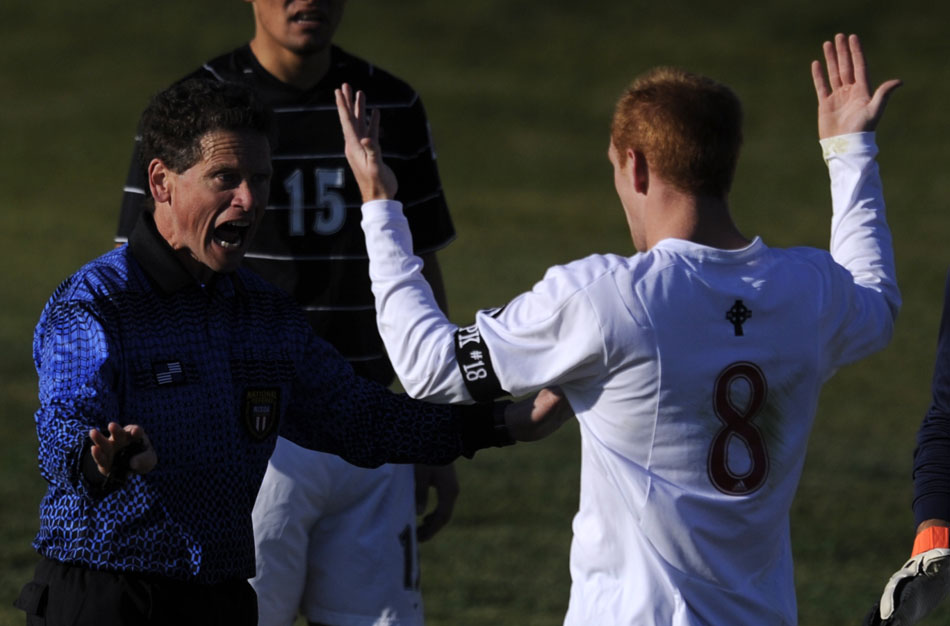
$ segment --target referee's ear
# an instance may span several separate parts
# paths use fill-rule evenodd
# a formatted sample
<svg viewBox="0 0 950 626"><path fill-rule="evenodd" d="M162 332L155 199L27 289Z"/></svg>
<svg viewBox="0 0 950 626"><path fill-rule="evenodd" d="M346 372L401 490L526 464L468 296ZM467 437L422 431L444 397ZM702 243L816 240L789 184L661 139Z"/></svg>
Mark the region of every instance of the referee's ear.
<svg viewBox="0 0 950 626"><path fill-rule="evenodd" d="M170 171L160 159L155 158L148 164L147 171L147 175L150 192L153 199L157 202L163 203L168 202L171 194L169 186L170 180L169 175Z"/></svg>

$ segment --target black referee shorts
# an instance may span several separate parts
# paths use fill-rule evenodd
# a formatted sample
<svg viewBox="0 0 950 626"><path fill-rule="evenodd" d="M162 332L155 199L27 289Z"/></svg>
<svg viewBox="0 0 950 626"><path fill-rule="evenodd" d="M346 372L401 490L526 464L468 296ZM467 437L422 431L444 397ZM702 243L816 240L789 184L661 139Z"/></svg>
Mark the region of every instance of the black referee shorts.
<svg viewBox="0 0 950 626"><path fill-rule="evenodd" d="M62 563L44 558L37 566L33 580L24 586L14 605L26 612L26 626L257 626L257 595L245 579L210 585L202 585L157 576L93 570L80 566Z"/></svg>

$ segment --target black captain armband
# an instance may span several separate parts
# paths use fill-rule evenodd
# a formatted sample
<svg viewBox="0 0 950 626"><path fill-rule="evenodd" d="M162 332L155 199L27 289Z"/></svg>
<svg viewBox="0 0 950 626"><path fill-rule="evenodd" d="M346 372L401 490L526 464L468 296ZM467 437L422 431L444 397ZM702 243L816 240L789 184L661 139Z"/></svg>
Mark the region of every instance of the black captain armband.
<svg viewBox="0 0 950 626"><path fill-rule="evenodd" d="M476 323L466 327L460 327L455 333L455 345L456 359L464 382L472 398L478 402L489 401L509 394L502 388L492 365L488 348L484 342Z"/></svg>
<svg viewBox="0 0 950 626"><path fill-rule="evenodd" d="M505 409L512 401L482 402L472 405L454 405L453 408L459 415L461 423L462 455L468 458L472 458L477 450L490 447L502 447L511 445L515 443L507 427L505 419Z"/></svg>

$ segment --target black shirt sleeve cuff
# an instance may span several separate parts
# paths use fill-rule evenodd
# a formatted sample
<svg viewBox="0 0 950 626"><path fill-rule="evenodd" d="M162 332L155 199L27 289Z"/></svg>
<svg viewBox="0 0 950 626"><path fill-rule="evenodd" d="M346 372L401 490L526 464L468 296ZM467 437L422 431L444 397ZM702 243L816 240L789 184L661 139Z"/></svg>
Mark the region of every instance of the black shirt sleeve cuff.
<svg viewBox="0 0 950 626"><path fill-rule="evenodd" d="M453 407L460 422L460 430L462 445L462 455L468 458L472 458L477 450L490 447L500 447L512 445L515 443L506 425L504 411L511 401L497 401L480 403L469 405L457 405Z"/></svg>

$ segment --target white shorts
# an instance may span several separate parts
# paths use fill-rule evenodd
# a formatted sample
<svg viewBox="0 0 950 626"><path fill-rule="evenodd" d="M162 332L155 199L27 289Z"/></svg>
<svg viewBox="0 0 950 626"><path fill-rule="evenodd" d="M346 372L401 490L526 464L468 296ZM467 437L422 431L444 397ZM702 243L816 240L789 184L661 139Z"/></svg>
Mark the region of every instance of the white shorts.
<svg viewBox="0 0 950 626"><path fill-rule="evenodd" d="M413 465L385 465L374 470L356 467L335 456L303 448L279 437L253 510L257 568L251 583L258 593L260 626L291 626L299 610L311 621L340 626L423 626L423 608L419 585L418 553L415 532Z"/></svg>

